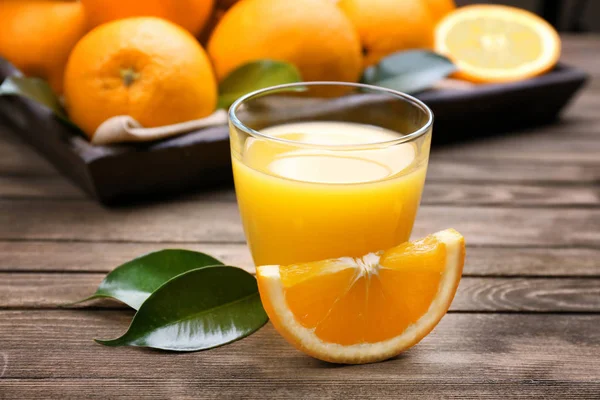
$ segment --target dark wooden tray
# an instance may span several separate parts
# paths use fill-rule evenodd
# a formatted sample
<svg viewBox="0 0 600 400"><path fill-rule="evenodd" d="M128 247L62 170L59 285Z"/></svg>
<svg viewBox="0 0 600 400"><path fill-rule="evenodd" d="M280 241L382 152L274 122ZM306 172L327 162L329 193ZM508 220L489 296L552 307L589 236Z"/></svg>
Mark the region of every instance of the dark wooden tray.
<svg viewBox="0 0 600 400"><path fill-rule="evenodd" d="M20 97L0 96L0 125L2 129L12 131L32 145L61 172L99 201L109 205L194 190L232 180L227 126L209 128L153 143L103 146L93 146L75 129L55 118L51 112L39 104ZM483 85L469 91L438 90L426 92L417 96L430 106L435 115L434 132L434 145L483 137L526 127L549 123L555 120L563 108L588 79L586 72L564 65L560 65L546 75L522 82L498 85ZM3 66L0 70L0 81L15 71Z"/></svg>

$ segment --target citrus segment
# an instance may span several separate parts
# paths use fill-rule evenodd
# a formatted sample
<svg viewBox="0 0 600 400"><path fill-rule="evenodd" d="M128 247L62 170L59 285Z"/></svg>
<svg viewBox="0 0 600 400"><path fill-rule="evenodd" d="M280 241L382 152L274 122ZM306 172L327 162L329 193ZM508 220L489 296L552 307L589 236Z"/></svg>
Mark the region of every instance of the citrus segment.
<svg viewBox="0 0 600 400"><path fill-rule="evenodd" d="M261 266L257 268L257 278L263 305L276 329L291 343L311 356L328 361L342 363L362 363L378 361L394 356L415 344L431 331L447 311L458 285L464 261L464 239L457 231L450 229L429 236L422 240L403 244L383 252L371 253L361 258L346 257L316 262L286 266Z"/></svg>
<svg viewBox="0 0 600 400"><path fill-rule="evenodd" d="M541 18L527 11L512 7L496 5L474 5L460 8L447 15L436 27L435 40L436 51L448 56L458 67L457 77L475 82L505 82L521 80L544 73L555 65L560 55L560 39L554 28Z"/></svg>

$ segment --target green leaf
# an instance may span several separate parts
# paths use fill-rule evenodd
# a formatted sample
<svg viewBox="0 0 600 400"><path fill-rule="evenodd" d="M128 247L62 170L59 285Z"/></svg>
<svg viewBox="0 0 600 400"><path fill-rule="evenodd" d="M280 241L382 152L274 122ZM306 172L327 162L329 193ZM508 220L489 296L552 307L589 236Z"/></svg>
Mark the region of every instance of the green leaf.
<svg viewBox="0 0 600 400"><path fill-rule="evenodd" d="M222 262L206 254L187 250L165 249L142 256L119 266L107 275L93 295L76 303L98 298L114 298L137 310L148 297L158 288L172 278L185 272L202 267L224 264Z"/></svg>
<svg viewBox="0 0 600 400"><path fill-rule="evenodd" d="M123 336L113 340L96 340L96 342L109 346L138 346L177 351L194 351L208 349L228 343L244 337L257 330L267 322L268 318L261 304L256 279L249 273L241 269L228 266L212 266L189 271L175 277L156 290L142 305L134 317L128 330Z"/></svg>
<svg viewBox="0 0 600 400"><path fill-rule="evenodd" d="M0 86L0 95L19 95L42 104L50 109L59 117L67 121L66 115L58 99L46 81L39 78L30 77L30 78L14 75L6 78Z"/></svg>
<svg viewBox="0 0 600 400"><path fill-rule="evenodd" d="M259 60L242 65L230 73L219 85L219 95L218 108L227 108L238 98L250 92L264 88L276 85L299 82L302 80L298 69L292 64L280 61L266 60Z"/></svg>
<svg viewBox="0 0 600 400"><path fill-rule="evenodd" d="M367 68L363 75L362 82L388 88L408 93L416 93L432 87L435 83L453 73L456 69L455 65L448 59L443 56L433 52L421 50L414 50L395 53L384 58L377 65Z"/></svg>

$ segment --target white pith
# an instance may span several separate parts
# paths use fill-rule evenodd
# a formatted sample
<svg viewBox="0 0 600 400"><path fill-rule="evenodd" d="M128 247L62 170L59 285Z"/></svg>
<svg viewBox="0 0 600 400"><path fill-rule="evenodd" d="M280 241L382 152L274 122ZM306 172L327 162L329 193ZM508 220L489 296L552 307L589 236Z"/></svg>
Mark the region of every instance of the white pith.
<svg viewBox="0 0 600 400"><path fill-rule="evenodd" d="M436 238L446 245L446 266L440 282L440 288L426 313L414 324L408 327L401 335L381 342L346 345L325 342L315 335L314 330L301 325L287 306L283 286L280 279L279 266L275 265L258 267L258 272L264 284L262 289L267 291L274 310L280 323L299 342L300 346L317 354L326 354L330 360L341 362L359 362L363 360L385 359L395 355L401 350L415 343L424 331L429 331L437 324L446 311L446 306L454 294L455 285L447 284L459 278L457 269L461 267L460 261L462 244L460 235L453 231L443 231L435 234ZM379 266L379 255L370 254L360 259L344 258L339 261L345 263L352 261L360 271L360 275L377 273Z"/></svg>

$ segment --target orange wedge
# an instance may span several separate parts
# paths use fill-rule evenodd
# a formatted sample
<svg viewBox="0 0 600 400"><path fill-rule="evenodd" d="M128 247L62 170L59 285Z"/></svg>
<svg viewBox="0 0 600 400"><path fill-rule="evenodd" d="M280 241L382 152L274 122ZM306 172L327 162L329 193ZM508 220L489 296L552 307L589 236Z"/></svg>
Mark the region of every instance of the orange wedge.
<svg viewBox="0 0 600 400"><path fill-rule="evenodd" d="M456 9L438 23L435 34L435 50L449 58L458 66L457 77L474 82L505 82L516 81L539 75L551 69L559 59L561 46L559 37L555 29L543 19L532 13L518 8L498 5L474 5Z"/></svg>
<svg viewBox="0 0 600 400"><path fill-rule="evenodd" d="M384 252L370 253L361 258L347 257L287 266L268 265L257 267L257 278L262 303L275 328L295 347L316 358L330 362L356 364L380 361L394 356L416 344L432 330L446 313L454 296L461 277L465 253L464 238L456 230L448 229L414 242L405 243Z"/></svg>

